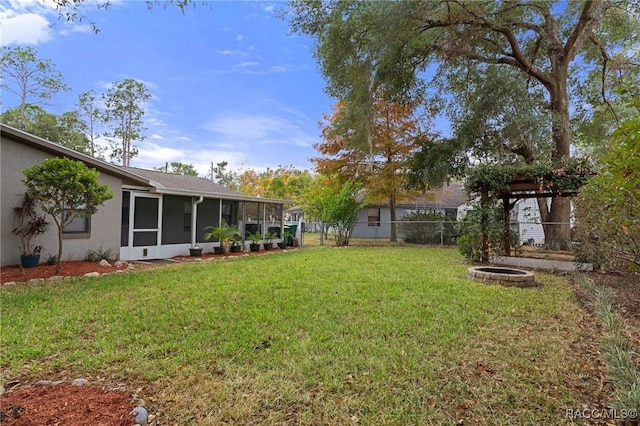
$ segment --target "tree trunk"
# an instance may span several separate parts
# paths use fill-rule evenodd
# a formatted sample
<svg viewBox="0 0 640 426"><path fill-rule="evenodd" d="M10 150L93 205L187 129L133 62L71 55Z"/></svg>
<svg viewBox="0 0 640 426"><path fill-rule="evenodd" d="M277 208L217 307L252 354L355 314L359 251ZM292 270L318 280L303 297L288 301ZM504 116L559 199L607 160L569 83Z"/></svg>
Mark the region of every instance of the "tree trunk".
<svg viewBox="0 0 640 426"><path fill-rule="evenodd" d="M569 158L571 141L569 118L567 82L567 66L559 63L559 58L552 62L554 83L549 89L552 115L552 135L554 143L554 150L552 156L552 161L559 161ZM546 203L538 203L545 237L545 247L554 250L569 250L571 241L570 228L570 220L571 208L569 198L555 197L551 201L551 208L547 210Z"/></svg>
<svg viewBox="0 0 640 426"><path fill-rule="evenodd" d="M570 198L556 197L552 199L551 207L546 222L542 224L545 236L545 248L553 250L569 250L571 241L570 218L571 209Z"/></svg>
<svg viewBox="0 0 640 426"><path fill-rule="evenodd" d="M396 197L393 193L389 198L390 220L390 242L397 242L397 225L396 221L397 217L396 210Z"/></svg>
<svg viewBox="0 0 640 426"><path fill-rule="evenodd" d="M58 226L58 253L56 267L56 274L59 274L61 270L61 261L63 250L63 227L61 224L57 224Z"/></svg>

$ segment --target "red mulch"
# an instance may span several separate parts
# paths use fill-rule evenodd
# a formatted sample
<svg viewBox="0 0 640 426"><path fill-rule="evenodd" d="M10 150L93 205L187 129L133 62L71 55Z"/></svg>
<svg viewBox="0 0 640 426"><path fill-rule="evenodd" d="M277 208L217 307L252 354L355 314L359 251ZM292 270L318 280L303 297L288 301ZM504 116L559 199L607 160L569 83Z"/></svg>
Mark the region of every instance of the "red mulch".
<svg viewBox="0 0 640 426"><path fill-rule="evenodd" d="M56 265L51 265L41 264L32 268L22 268L16 265L10 266L5 266L0 269L0 284L11 282L24 282L36 278L42 278L46 279L53 276L74 277L82 276L87 273L94 272L105 273L114 272L118 269L127 269L127 264L117 269L115 266L105 267L101 267L97 262L81 261L63 261L60 273L55 273ZM283 252L278 247L271 250L261 250L258 252L225 253L224 255L216 255L211 252L196 257L186 256L176 256L173 260L184 261L189 261L208 260L213 258L218 259L251 255L252 256ZM138 262L135 269L146 268L156 266L164 266L160 264L156 265L151 264L147 265ZM296 250L294 248L287 248L286 251Z"/></svg>
<svg viewBox="0 0 640 426"><path fill-rule="evenodd" d="M0 396L0 423L7 426L57 425L130 426L135 423L129 414L135 405L130 394L121 390L106 391L95 385L75 386L68 384L60 384L40 387L26 387L13 390Z"/></svg>
<svg viewBox="0 0 640 426"><path fill-rule="evenodd" d="M46 279L53 276L74 277L81 276L87 273L94 272L104 273L111 272L115 272L117 269L126 269L126 265L118 268L114 266L104 267L100 266L97 262L81 261L64 261L62 265L60 273L55 273L56 265L51 265L41 264L32 268L22 268L16 265L12 266L5 266L0 269L0 283L15 282L21 282L28 281L35 278L42 278Z"/></svg>

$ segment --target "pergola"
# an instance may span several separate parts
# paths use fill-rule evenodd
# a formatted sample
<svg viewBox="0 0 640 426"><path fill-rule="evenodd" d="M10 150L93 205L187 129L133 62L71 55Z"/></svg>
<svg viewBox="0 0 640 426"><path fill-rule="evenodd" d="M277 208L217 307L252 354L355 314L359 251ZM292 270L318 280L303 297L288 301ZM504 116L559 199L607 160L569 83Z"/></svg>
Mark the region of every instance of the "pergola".
<svg viewBox="0 0 640 426"><path fill-rule="evenodd" d="M503 246L506 256L511 255L511 244L509 222L511 210L519 200L530 198L563 197L572 197L577 195L580 189L595 172L580 160L572 159L573 163L568 166L555 168L549 168L539 165L503 166L497 165L487 165L479 168L477 174L472 177L473 183L471 187L472 191L480 194L481 207L484 209L490 199L502 200L504 228ZM489 258L489 248L487 226L488 217L484 213L481 217L482 241L481 260L486 263Z"/></svg>
<svg viewBox="0 0 640 426"><path fill-rule="evenodd" d="M504 226L503 247L506 256L510 256L511 252L510 223L510 212L518 201L522 199L534 198L559 197L572 197L578 195L578 189L573 189L569 190L560 188L548 181L544 181L523 177L516 176L513 180L508 183L506 187L496 188L492 188L488 186L484 186L479 189L481 200L481 206L484 208L491 195L497 199L501 199L503 204L503 216ZM489 256L488 237L485 224L480 224L483 230L482 239L482 261L487 263Z"/></svg>

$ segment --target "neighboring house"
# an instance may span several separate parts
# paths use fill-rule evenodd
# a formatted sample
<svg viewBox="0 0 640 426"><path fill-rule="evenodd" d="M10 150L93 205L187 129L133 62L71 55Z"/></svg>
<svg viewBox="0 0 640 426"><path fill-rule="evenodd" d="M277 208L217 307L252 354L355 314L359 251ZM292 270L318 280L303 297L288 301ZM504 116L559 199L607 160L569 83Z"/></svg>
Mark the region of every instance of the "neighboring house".
<svg viewBox="0 0 640 426"><path fill-rule="evenodd" d="M418 211L438 213L451 218L456 219L458 208L466 202L466 195L464 191L463 184L459 182L452 182L440 189L429 191L424 195L407 202L400 203L396 205L396 217L399 222L407 214ZM359 212L357 223L354 228L352 236L358 238L390 238L390 210L388 204L380 205L368 205ZM398 237L402 237L399 228L398 230Z"/></svg>
<svg viewBox="0 0 640 426"><path fill-rule="evenodd" d="M238 227L242 233L273 231L279 233L283 226L282 213L286 201L244 196L203 178L177 175L128 167L119 167L69 149L0 123L0 161L1 171L0 224L1 228L0 265L20 264L18 240L11 232L13 225L12 208L20 204L25 188L21 181L24 177L23 170L52 157L66 157L81 161L100 172L99 182L108 185L114 196L98 209L96 214L85 220L76 220L63 232L64 244L63 260L79 260L84 258L89 250L109 250L122 260L132 260L164 258L188 254L188 248L198 242L205 250L219 244L215 241L203 242L204 227L219 225L223 220ZM49 254L57 253L57 233L54 224L52 230L34 240L34 244L43 246L43 262Z"/></svg>

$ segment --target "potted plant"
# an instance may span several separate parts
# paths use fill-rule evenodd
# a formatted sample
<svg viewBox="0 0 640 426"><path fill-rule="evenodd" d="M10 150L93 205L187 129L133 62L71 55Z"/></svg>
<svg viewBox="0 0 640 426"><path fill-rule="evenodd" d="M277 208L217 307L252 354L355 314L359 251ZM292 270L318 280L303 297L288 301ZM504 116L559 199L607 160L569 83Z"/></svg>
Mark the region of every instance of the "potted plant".
<svg viewBox="0 0 640 426"><path fill-rule="evenodd" d="M45 219L44 215L37 215L35 202L31 196L25 194L21 205L13 208L14 216L14 226L12 233L18 236L20 240L21 266L25 268L35 267L39 262L42 246L32 244L32 239L46 232L50 224Z"/></svg>
<svg viewBox="0 0 640 426"><path fill-rule="evenodd" d="M280 249L286 249L288 239L293 237L289 230L285 230L283 234L282 240L279 242L277 244Z"/></svg>
<svg viewBox="0 0 640 426"><path fill-rule="evenodd" d="M230 225L223 221L220 226L216 227L210 226L206 227L205 230L210 230L204 234L204 238L208 240L214 237L217 238L220 244L218 247L214 247L214 254L224 254L228 246L231 239L234 235L238 233L238 228L234 225Z"/></svg>
<svg viewBox="0 0 640 426"><path fill-rule="evenodd" d="M235 233L231 238L230 241L230 252L233 253L238 253L243 251L242 239L239 233Z"/></svg>
<svg viewBox="0 0 640 426"><path fill-rule="evenodd" d="M263 235L258 232L250 233L247 237L247 239L251 241L250 246L249 244L250 251L259 251L260 249L260 239L261 241Z"/></svg>
<svg viewBox="0 0 640 426"><path fill-rule="evenodd" d="M202 248L198 245L200 244L196 242L194 246L190 248L189 247L190 255L191 256L201 256L202 254Z"/></svg>
<svg viewBox="0 0 640 426"><path fill-rule="evenodd" d="M273 248L273 244L272 240L277 237L277 234L270 232L266 232L264 235L264 239L263 246L265 250L269 250Z"/></svg>

